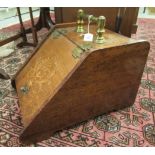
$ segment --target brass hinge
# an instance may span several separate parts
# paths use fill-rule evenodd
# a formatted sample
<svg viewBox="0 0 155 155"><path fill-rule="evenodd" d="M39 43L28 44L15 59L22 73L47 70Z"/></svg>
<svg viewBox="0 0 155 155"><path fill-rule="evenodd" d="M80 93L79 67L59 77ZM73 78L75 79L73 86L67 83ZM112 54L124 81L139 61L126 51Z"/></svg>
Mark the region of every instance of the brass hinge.
<svg viewBox="0 0 155 155"><path fill-rule="evenodd" d="M92 47L92 43L85 43L81 45L79 45L80 47L81 48L77 47L74 49L73 48L72 55L74 58L79 58L83 53L91 51L89 50L92 49L93 45Z"/></svg>

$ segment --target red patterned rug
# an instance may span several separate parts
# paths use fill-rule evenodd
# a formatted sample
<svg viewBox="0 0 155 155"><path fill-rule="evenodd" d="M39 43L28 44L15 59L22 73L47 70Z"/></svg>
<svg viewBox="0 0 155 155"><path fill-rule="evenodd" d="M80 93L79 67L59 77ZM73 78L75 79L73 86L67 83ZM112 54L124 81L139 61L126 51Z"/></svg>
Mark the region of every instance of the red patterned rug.
<svg viewBox="0 0 155 155"><path fill-rule="evenodd" d="M155 146L155 27L155 20L149 19L138 19L139 28L136 35L133 35L133 38L144 39L148 40L151 44L151 48L145 69L142 78L138 93L134 104L132 107L119 111L111 113L108 115L102 115L91 120L84 122L73 127L62 131L55 134L50 138L41 142L30 145L33 146L141 146ZM6 81L0 79L0 146L26 146L19 141L19 135L23 129L17 95L15 91L10 84L10 80ZM16 73L20 65L22 65L32 51L33 47L18 49L14 46L14 53L8 57L0 61L0 68L5 69L8 74L12 76ZM46 35L45 30L39 33L40 40ZM29 40L31 40L31 35L29 35Z"/></svg>

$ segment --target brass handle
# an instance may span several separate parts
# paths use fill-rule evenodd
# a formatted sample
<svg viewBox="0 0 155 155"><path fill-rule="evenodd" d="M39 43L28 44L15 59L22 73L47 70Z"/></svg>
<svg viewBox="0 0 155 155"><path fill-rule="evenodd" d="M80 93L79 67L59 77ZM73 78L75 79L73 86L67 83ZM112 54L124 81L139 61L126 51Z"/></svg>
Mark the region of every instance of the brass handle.
<svg viewBox="0 0 155 155"><path fill-rule="evenodd" d="M81 9L79 9L77 13L77 27L76 31L79 33L85 32L84 31L84 27L83 29L84 21L84 11Z"/></svg>
<svg viewBox="0 0 155 155"><path fill-rule="evenodd" d="M26 86L22 86L20 89L20 90L23 94L27 94L29 91L29 90L28 86L24 85Z"/></svg>
<svg viewBox="0 0 155 155"><path fill-rule="evenodd" d="M103 16L99 16L97 23L98 29L97 27L97 32L96 43L100 44L104 43L104 38L103 34L105 31L104 26L105 28L105 24L106 18Z"/></svg>

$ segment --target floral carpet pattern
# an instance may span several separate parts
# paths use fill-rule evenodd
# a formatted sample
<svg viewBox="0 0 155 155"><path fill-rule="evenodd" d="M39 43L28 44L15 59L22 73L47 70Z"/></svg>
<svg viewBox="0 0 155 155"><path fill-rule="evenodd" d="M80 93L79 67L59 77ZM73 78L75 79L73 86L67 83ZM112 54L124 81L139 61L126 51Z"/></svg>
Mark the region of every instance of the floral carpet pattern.
<svg viewBox="0 0 155 155"><path fill-rule="evenodd" d="M138 23L139 27L136 35L131 36L134 38L140 39L144 39L150 41L151 47L146 66L145 67L141 82L134 105L131 107L115 112L113 112L107 115L102 115L100 116L77 125L73 127L56 133L48 139L35 144L29 146L103 146L107 147L128 146L140 146L138 147L147 146L155 146L155 20L151 19L138 19ZM20 108L18 102L18 98L16 92L12 87L9 80L4 80L0 79L0 146L26 146L19 141L19 135L23 129L21 121ZM32 53L33 49L32 47L17 49L15 45L14 52L10 56L0 60L0 68L2 68L11 76L13 76L31 53ZM39 33L40 40L46 35L46 31L44 31ZM29 35L29 40L31 40L31 35Z"/></svg>

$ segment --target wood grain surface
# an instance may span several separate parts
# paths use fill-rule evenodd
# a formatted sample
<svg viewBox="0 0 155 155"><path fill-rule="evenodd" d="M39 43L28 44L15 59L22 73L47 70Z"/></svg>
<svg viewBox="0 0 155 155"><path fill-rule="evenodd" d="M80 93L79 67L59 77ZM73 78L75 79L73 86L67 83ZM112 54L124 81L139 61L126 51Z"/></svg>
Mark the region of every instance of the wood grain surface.
<svg viewBox="0 0 155 155"><path fill-rule="evenodd" d="M114 110L118 110L129 106L133 104L136 96L147 57L149 49L149 43L145 41L137 41L120 35L111 31L106 30L104 35L106 43L102 44L91 43L92 47L89 52L86 52L79 57L75 59L72 55L73 50L78 47L82 47L83 42L83 38L81 34L75 32L75 26L66 27L66 25L60 24L54 31L49 33L48 37L20 72L15 77L17 92L19 97L19 101L21 109L23 123L25 128L21 135L21 140L28 143L31 142L35 142L46 138L56 131L57 131L94 117ZM23 93L21 89L24 85L29 88L27 93ZM91 33L96 34L96 27L92 25L90 28L91 29ZM54 33L56 31L62 32L60 33Z"/></svg>

